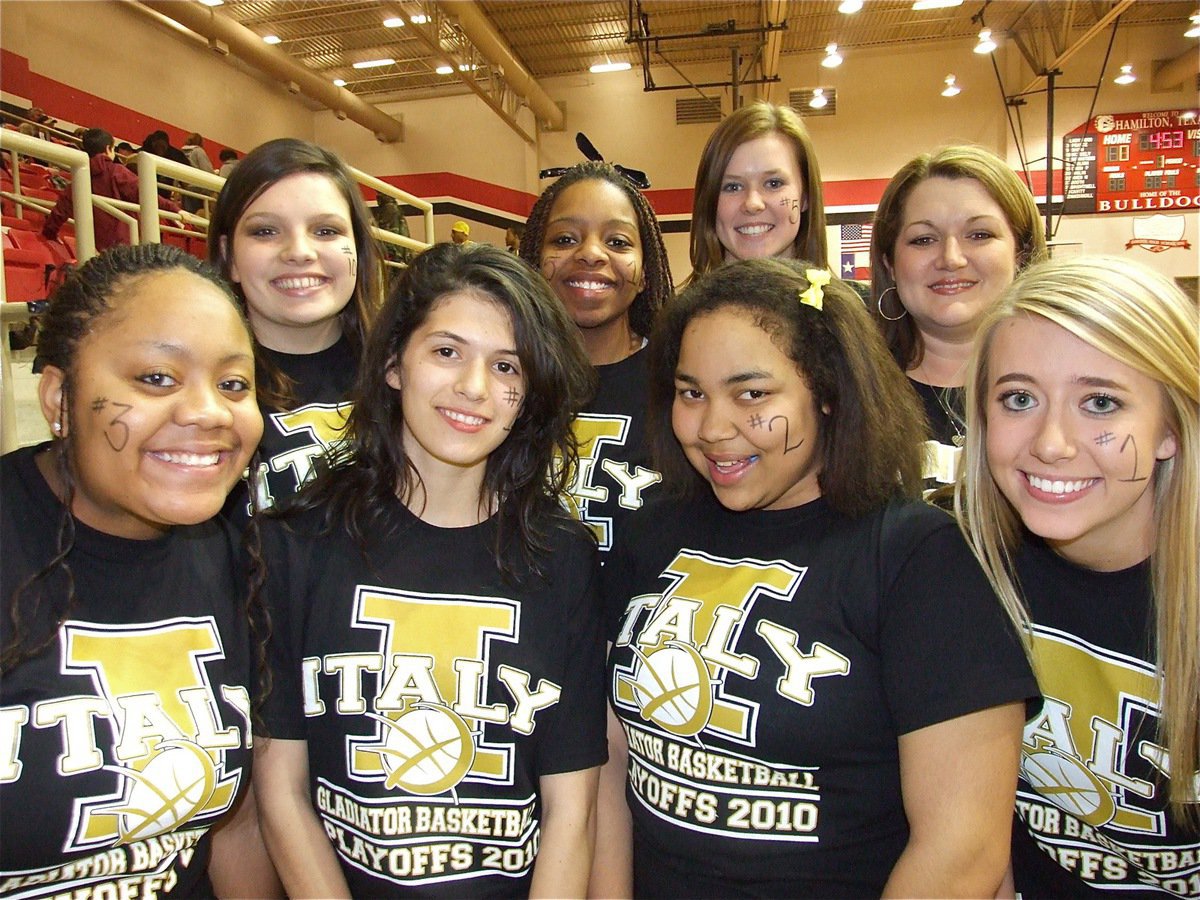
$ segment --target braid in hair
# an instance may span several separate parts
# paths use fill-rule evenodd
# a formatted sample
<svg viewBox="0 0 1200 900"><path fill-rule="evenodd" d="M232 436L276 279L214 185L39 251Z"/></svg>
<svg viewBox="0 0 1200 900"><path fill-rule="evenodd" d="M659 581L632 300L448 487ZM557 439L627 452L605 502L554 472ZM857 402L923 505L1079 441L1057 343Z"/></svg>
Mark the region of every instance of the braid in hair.
<svg viewBox="0 0 1200 900"><path fill-rule="evenodd" d="M53 449L55 467L62 485L63 505L56 538L55 553L42 569L23 580L13 593L8 610L12 626L12 638L0 651L0 674L7 674L24 661L38 654L55 640L60 624L71 616L76 600L73 572L66 560L75 543L75 520L69 511L74 498L74 480L69 461L71 436L69 428ZM23 633L26 618L36 622L46 590L39 588L28 600L29 609L22 611L22 596L36 583L45 584L56 569L61 569L66 583L66 599L60 610L51 610L52 625L41 639L29 646L25 646L27 638ZM62 410L67 408L71 391L65 381L62 390Z"/></svg>
<svg viewBox="0 0 1200 900"><path fill-rule="evenodd" d="M258 483L262 476L259 470L259 453L257 449L250 459L248 483L252 513L242 537L242 550L247 566L248 585L244 613L248 622L257 687L252 696L251 714L253 732L266 735L266 727L261 715L264 704L272 689L272 677L267 658L267 649L272 633L272 621L265 595L265 585L267 577L267 563L262 550L261 517L268 514L258 508Z"/></svg>
<svg viewBox="0 0 1200 900"><path fill-rule="evenodd" d="M658 312L674 295L674 287L660 227L655 213L643 193L609 163L589 161L574 166L542 192L531 211L520 246L520 257L540 271L542 248L550 215L557 197L570 185L589 180L604 181L617 187L629 200L636 214L644 265L644 286L629 308L630 326L636 335L649 337Z"/></svg>

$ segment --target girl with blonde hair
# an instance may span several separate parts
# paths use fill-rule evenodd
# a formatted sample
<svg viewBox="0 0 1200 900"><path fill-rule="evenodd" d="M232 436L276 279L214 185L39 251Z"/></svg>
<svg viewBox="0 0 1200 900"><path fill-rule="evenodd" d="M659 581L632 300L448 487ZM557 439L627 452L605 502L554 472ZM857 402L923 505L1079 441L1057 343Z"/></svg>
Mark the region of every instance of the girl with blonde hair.
<svg viewBox="0 0 1200 900"><path fill-rule="evenodd" d="M964 473L955 502L961 525L1010 612L1028 635L1046 705L1025 728L1013 852L1015 887L1025 896L1067 896L1091 888L1186 896L1200 894L1197 771L1200 767L1200 611L1198 607L1198 417L1200 410L1197 307L1170 280L1148 268L1117 258L1078 257L1036 265L1017 280L982 324L967 383L968 424Z"/></svg>

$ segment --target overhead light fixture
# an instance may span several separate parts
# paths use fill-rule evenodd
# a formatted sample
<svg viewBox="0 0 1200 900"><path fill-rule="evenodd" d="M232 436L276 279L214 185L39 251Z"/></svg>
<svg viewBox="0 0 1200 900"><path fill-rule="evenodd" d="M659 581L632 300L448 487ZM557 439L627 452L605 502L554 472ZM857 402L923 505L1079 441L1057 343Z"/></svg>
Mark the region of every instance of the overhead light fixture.
<svg viewBox="0 0 1200 900"><path fill-rule="evenodd" d="M452 66L445 64L436 67L435 72L440 75L448 75L453 74L455 70Z"/></svg>
<svg viewBox="0 0 1200 900"><path fill-rule="evenodd" d="M1113 79L1114 83L1124 86L1133 83L1137 80L1133 72L1133 67L1130 63L1120 66L1120 74Z"/></svg>
<svg viewBox="0 0 1200 900"><path fill-rule="evenodd" d="M849 15L859 12L864 6L863 0L842 0L838 7L840 13Z"/></svg>
<svg viewBox="0 0 1200 900"><path fill-rule="evenodd" d="M458 71L463 72L474 71L478 69L478 65L474 64L467 64L463 63L458 65Z"/></svg>
<svg viewBox="0 0 1200 900"><path fill-rule="evenodd" d="M976 54L988 54L997 49L997 43L993 40L991 30L987 28L983 28L979 33L978 38L978 42L973 49Z"/></svg>
<svg viewBox="0 0 1200 900"><path fill-rule="evenodd" d="M1200 37L1200 12L1198 12L1189 17L1191 24L1187 31L1184 34L1185 37Z"/></svg>
<svg viewBox="0 0 1200 900"><path fill-rule="evenodd" d="M402 27L406 24L403 18L397 17L391 17L383 20L383 26L389 28L395 28Z"/></svg>
<svg viewBox="0 0 1200 900"><path fill-rule="evenodd" d="M602 73L624 71L631 69L631 63L622 61L615 62L607 61L604 63L600 63L590 66L589 71L592 73Z"/></svg>
<svg viewBox="0 0 1200 900"><path fill-rule="evenodd" d="M347 82L344 79L338 78L333 79L333 84L338 87L342 87L346 85Z"/></svg>
<svg viewBox="0 0 1200 900"><path fill-rule="evenodd" d="M831 43L826 46L825 51L826 55L820 64L826 68L835 68L843 62L843 57L839 52L837 43Z"/></svg>
<svg viewBox="0 0 1200 900"><path fill-rule="evenodd" d="M912 7L912 11L919 11L960 6L964 0L914 0Z"/></svg>
<svg viewBox="0 0 1200 900"><path fill-rule="evenodd" d="M265 35L262 39L266 44L271 45L276 45L281 43L281 38L273 34Z"/></svg>
<svg viewBox="0 0 1200 900"><path fill-rule="evenodd" d="M213 7L223 5L224 0L200 0L201 4L206 6Z"/></svg>
<svg viewBox="0 0 1200 900"><path fill-rule="evenodd" d="M953 97L957 95L961 92L961 88L956 84L956 77L952 74L943 79L946 86L940 94L944 97Z"/></svg>
<svg viewBox="0 0 1200 900"><path fill-rule="evenodd" d="M380 59L362 61L353 63L352 67L356 69L363 69L387 66L396 64L394 58L382 58Z"/></svg>
<svg viewBox="0 0 1200 900"><path fill-rule="evenodd" d="M828 103L828 98L825 96L823 88L814 88L809 103L810 108L819 109L824 108Z"/></svg>
<svg viewBox="0 0 1200 900"><path fill-rule="evenodd" d="M429 20L429 16L422 14L414 14L409 17L412 24L426 24Z"/></svg>

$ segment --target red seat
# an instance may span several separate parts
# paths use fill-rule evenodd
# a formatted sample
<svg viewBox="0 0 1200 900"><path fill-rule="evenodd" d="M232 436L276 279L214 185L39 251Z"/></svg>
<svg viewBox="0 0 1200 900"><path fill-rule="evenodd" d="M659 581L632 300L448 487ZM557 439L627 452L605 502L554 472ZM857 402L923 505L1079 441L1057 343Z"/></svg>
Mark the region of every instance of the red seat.
<svg viewBox="0 0 1200 900"><path fill-rule="evenodd" d="M4 232L4 264L7 300L22 302L45 299L61 280L67 268L76 262L74 247L55 241L49 241L36 232L16 229Z"/></svg>
<svg viewBox="0 0 1200 900"><path fill-rule="evenodd" d="M36 230L35 227L29 220L7 215L3 215L1 219L3 226L14 229L23 230Z"/></svg>
<svg viewBox="0 0 1200 900"><path fill-rule="evenodd" d="M5 296L7 301L21 302L42 299L46 296L46 261L39 251L27 250L19 247L11 231L4 231L3 236L3 246L5 289Z"/></svg>
<svg viewBox="0 0 1200 900"><path fill-rule="evenodd" d="M25 252L44 263L53 267L57 264L56 256L50 249L50 242L43 238L39 232L28 230L9 230L8 235L17 249Z"/></svg>

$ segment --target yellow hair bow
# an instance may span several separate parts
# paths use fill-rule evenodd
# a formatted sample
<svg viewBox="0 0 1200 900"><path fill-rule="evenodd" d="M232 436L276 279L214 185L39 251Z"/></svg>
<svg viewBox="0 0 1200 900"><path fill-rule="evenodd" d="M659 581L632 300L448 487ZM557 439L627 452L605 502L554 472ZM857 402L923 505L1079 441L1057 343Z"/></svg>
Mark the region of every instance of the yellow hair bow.
<svg viewBox="0 0 1200 900"><path fill-rule="evenodd" d="M830 283L832 276L830 271L825 269L806 269L805 276L809 283L809 287L805 290L798 293L798 298L801 304L812 306L819 311L823 309L823 287Z"/></svg>

